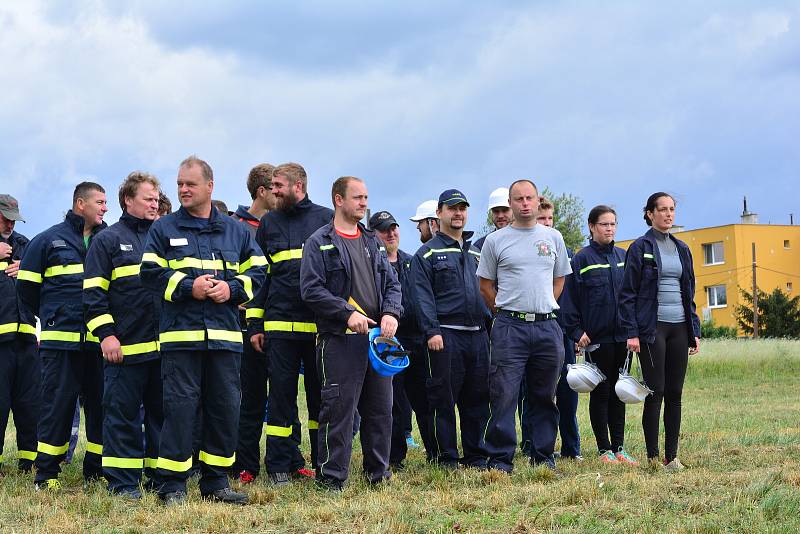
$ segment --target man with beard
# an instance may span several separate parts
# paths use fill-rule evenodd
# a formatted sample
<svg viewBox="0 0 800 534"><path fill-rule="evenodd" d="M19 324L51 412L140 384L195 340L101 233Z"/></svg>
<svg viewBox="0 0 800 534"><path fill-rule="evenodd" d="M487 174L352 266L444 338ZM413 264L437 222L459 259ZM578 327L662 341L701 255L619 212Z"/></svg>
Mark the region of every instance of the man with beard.
<svg viewBox="0 0 800 534"><path fill-rule="evenodd" d="M404 313L399 323L397 337L404 349L409 351L410 365L406 370L393 376L393 403L392 414L393 418L390 463L394 469L402 469L408 447L406 432L410 430L412 409L416 415L417 423L428 458L432 460L433 443L428 430L428 418L429 414L425 387L427 371L424 342L414 310L414 291L411 275L411 266L412 256L399 249L400 237L400 228L393 216L388 211L378 211L370 219L370 228L374 230L384 244L389 261L396 273L401 286Z"/></svg>
<svg viewBox="0 0 800 534"><path fill-rule="evenodd" d="M437 207L437 201L433 200L428 200L419 205L414 216L409 219L416 223L416 227L420 233L420 241L424 243L430 240L439 230L439 220L436 213Z"/></svg>
<svg viewBox="0 0 800 534"><path fill-rule="evenodd" d="M4 194L0 196L0 466L3 462L3 444L9 413L13 410L17 449L17 463L21 471L30 472L37 453L37 424L39 419L41 367L36 341L36 320L32 312L22 304L16 293L16 285L21 259L30 240L13 230L17 221L23 221L17 200L12 196Z"/></svg>
<svg viewBox="0 0 800 534"><path fill-rule="evenodd" d="M35 485L36 489L59 489L60 464L69 448L70 433L78 395L83 397L87 443L83 466L83 478L88 481L101 477L102 435L102 410L103 372L98 339L87 330L82 307L84 264L88 248L95 235L106 227L103 218L107 211L105 190L94 182L82 182L74 189L72 209L67 213L64 221L37 235L30 243L21 263L18 275L17 291L24 304L40 318L42 327L39 350L42 361L42 401L38 432Z"/></svg>
<svg viewBox="0 0 800 534"><path fill-rule="evenodd" d="M442 229L417 251L412 261L412 275L415 292L416 311L427 346L429 369L427 380L428 403L431 412L430 427L434 443L433 457L441 466L453 469L458 467L459 463L469 467L486 468L488 455L484 447L482 433L489 415L488 398L489 345L486 327L490 319L489 313L480 295L476 270L480 253L469 244L472 232L464 231L469 203L460 191L451 188L440 195L436 213ZM455 411L457 405L459 413L463 457L459 455Z"/></svg>
<svg viewBox="0 0 800 534"><path fill-rule="evenodd" d="M319 336L317 365L322 379L322 403L320 417L318 484L333 491L341 491L349 475L354 413L357 408L361 416L360 436L363 456L363 470L368 483L377 484L390 478L388 467L391 433L392 377L379 375L369 363L369 329L380 323L381 336L394 337L402 310L400 285L380 242L374 234L360 223L367 209L367 187L358 177L339 177L333 184L331 196L335 209L335 220L316 231L306 242L301 271L301 290L304 301L314 310Z"/></svg>
<svg viewBox="0 0 800 534"><path fill-rule="evenodd" d="M492 224L495 227L493 231L501 229L511 223L512 217L511 210L508 203L508 188L500 187L491 192L489 199L489 208ZM473 244L479 250L481 250L487 236L483 236Z"/></svg>
<svg viewBox="0 0 800 534"><path fill-rule="evenodd" d="M267 426L266 469L273 484L277 486L288 485L291 477L313 477L312 472L304 468L305 461L300 451L301 431L297 407L298 381L301 365L303 366L307 407L312 467L317 468L317 436L320 401L320 387L316 369L315 348L316 328L313 311L302 301L300 293L300 267L304 241L319 228L330 222L333 217L332 210L312 203L307 196L307 176L303 167L295 162L276 166L272 174L271 191L275 198L275 210L269 212L261 220L255 239L269 261L267 278L247 314L250 320L251 342L256 351L266 351L270 377L269 382Z"/></svg>

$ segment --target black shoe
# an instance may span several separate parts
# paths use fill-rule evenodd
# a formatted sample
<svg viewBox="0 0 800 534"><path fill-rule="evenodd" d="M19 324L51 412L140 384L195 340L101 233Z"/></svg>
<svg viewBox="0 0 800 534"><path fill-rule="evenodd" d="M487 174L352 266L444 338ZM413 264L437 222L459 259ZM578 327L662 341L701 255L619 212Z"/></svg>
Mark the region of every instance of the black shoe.
<svg viewBox="0 0 800 534"><path fill-rule="evenodd" d="M403 462L401 461L397 461L399 462L393 462L389 464L389 467L392 472L400 472L405 470L405 466Z"/></svg>
<svg viewBox="0 0 800 534"><path fill-rule="evenodd" d="M340 492L344 491L344 483L338 480L330 478L317 476L315 479L315 484L318 489L334 492Z"/></svg>
<svg viewBox="0 0 800 534"><path fill-rule="evenodd" d="M148 478L146 482L143 483L143 489L150 492L157 493L161 493L161 484L150 478Z"/></svg>
<svg viewBox="0 0 800 534"><path fill-rule="evenodd" d="M233 491L230 487L226 487L207 494L202 494L203 498L228 504L243 505L248 504L248 498L247 494Z"/></svg>
<svg viewBox="0 0 800 534"><path fill-rule="evenodd" d="M159 495L160 499L161 499L165 506L172 506L183 505L186 501L187 495L185 491L179 490L178 491L165 493Z"/></svg>
<svg viewBox="0 0 800 534"><path fill-rule="evenodd" d="M279 487L286 486L290 484L290 474L286 472L279 472L275 473L269 473L269 478L271 482L274 486Z"/></svg>
<svg viewBox="0 0 800 534"><path fill-rule="evenodd" d="M114 496L116 496L128 500L132 500L134 501L142 499L142 495L141 491L137 488L125 488L109 492Z"/></svg>
<svg viewBox="0 0 800 534"><path fill-rule="evenodd" d="M537 461L533 461L531 462L534 467L545 467L552 471L556 471L556 466L554 458L546 458L548 459Z"/></svg>

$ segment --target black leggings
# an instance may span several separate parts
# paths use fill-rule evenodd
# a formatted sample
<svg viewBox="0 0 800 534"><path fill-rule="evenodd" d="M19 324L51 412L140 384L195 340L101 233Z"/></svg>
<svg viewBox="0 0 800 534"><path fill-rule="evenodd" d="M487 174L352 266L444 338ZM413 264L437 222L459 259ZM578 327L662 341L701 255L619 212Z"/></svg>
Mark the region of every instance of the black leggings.
<svg viewBox="0 0 800 534"><path fill-rule="evenodd" d="M599 452L610 450L616 452L624 446L625 404L619 400L614 389L618 376L619 370L624 364L626 353L625 343L602 343L599 348L587 355L587 360L594 362L606 377L590 394L589 411L591 424Z"/></svg>
<svg viewBox="0 0 800 534"><path fill-rule="evenodd" d="M645 398L642 420L648 459L658 458L659 419L662 401L664 399L665 458L669 462L676 458L677 454L681 419L681 403L682 391L688 363L688 335L686 323L672 323L658 322L655 342L651 344L642 343L640 357L642 372L645 382L655 392Z"/></svg>

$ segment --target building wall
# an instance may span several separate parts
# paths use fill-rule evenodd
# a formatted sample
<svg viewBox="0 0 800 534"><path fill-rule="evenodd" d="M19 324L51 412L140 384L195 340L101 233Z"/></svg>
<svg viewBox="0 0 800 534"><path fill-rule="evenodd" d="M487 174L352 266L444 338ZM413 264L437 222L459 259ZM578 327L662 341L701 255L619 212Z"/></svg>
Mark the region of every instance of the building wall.
<svg viewBox="0 0 800 534"><path fill-rule="evenodd" d="M779 287L791 297L800 294L800 226L757 224L733 224L678 232L673 235L689 245L693 257L695 274L697 283L695 301L701 320L711 317L717 325L738 327L734 314L736 307L741 301L738 287L752 291L752 243L756 243L757 277L758 288L768 293ZM703 244L721 242L723 247L723 261L715 264L706 264ZM713 293L719 295L719 286L725 286L726 304L713 306L709 302L709 287ZM615 243L625 250L633 240Z"/></svg>

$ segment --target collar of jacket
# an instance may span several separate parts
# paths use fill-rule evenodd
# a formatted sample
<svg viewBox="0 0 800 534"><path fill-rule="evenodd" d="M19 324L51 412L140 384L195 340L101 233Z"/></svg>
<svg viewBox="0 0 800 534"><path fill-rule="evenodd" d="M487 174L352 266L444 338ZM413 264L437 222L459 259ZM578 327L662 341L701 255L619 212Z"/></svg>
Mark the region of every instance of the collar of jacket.
<svg viewBox="0 0 800 534"><path fill-rule="evenodd" d="M28 238L14 230L13 230L11 234L7 239L1 236L0 237L0 242L4 242L12 246L12 247L16 246L20 244L26 244L29 242Z"/></svg>
<svg viewBox="0 0 800 534"><path fill-rule="evenodd" d="M369 237L375 237L375 232L366 228L361 222L357 222L357 226L361 233ZM326 233L332 240L336 234L336 229L333 220L329 225L329 229Z"/></svg>
<svg viewBox="0 0 800 534"><path fill-rule="evenodd" d="M470 240L474 233L473 231L462 231L462 238L463 246L456 240L441 231L437 231L437 236L444 242L446 246L457 246L465 250L469 250L470 244Z"/></svg>
<svg viewBox="0 0 800 534"><path fill-rule="evenodd" d="M142 232L147 232L152 224L153 221L138 218L132 215L125 211L119 220L121 222L131 229Z"/></svg>
<svg viewBox="0 0 800 534"><path fill-rule="evenodd" d="M654 247L657 247L657 242L659 238L658 231L651 227L644 235L645 238L650 241ZM682 248L681 246L682 242L680 241L670 233L666 233L667 239L671 239L678 249Z"/></svg>
<svg viewBox="0 0 800 534"><path fill-rule="evenodd" d="M277 210L278 212L283 214L287 216L293 216L299 211L305 210L311 207L313 204L310 200L308 194L306 194L303 199L302 199L295 204L289 208L285 210Z"/></svg>
<svg viewBox="0 0 800 534"><path fill-rule="evenodd" d="M608 244L604 245L597 242L593 240L590 240L590 247L596 251L603 254L607 254L613 251L615 244L614 240Z"/></svg>
<svg viewBox="0 0 800 534"><path fill-rule="evenodd" d="M84 218L76 214L70 209L65 216L65 222L70 226L82 237L83 237L84 226L85 222ZM108 226L103 221L100 225L96 226L92 229L91 234L93 236Z"/></svg>
<svg viewBox="0 0 800 534"><path fill-rule="evenodd" d="M200 230L205 230L206 226L199 222L196 217L191 215L181 206L175 213L178 226L185 228L192 228ZM215 231L219 229L222 225L222 220L218 210L212 206L211 213L208 221L208 230Z"/></svg>
<svg viewBox="0 0 800 534"><path fill-rule="evenodd" d="M239 205L234 215L239 218L249 221L259 222L260 220L254 216L248 211L248 207L243 205Z"/></svg>

